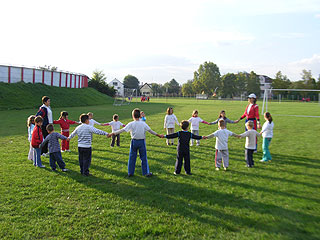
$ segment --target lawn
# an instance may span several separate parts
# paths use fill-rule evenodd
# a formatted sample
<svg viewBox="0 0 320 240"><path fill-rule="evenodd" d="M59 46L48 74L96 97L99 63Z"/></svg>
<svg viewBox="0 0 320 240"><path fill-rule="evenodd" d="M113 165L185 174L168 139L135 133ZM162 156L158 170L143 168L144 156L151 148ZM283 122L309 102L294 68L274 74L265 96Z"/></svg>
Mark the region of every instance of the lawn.
<svg viewBox="0 0 320 240"><path fill-rule="evenodd" d="M181 176L173 175L176 152L176 146L167 146L164 140L147 133L147 147L150 170L155 174L151 179L141 176L140 162L138 159L134 178L127 178L127 165L130 142L130 135L124 132L121 137L121 147L110 148L110 140L103 136L94 135L92 164L90 169L93 176L87 177L80 175L79 170L76 138L70 142L71 152L62 154L69 172L51 172L48 158L42 158L45 169L35 168L27 158L29 146L27 139L26 120L29 115L35 113L36 109L0 111L3 120L0 130L0 239L181 239L320 239L320 159L319 154L320 118L309 118L286 116L281 115L307 115L320 116L320 105L315 103L281 103L269 103L268 109L273 115L275 125L274 134L270 149L273 159L271 163L260 163L261 155L261 138L258 144L258 153L254 154L255 168L249 169L245 167L244 154L244 139L231 138L229 142L230 162L229 171L214 171L214 149L215 139L202 140L200 146L191 146L191 162L192 176L186 176L182 170ZM118 113L123 124L131 121L131 110L137 106L146 112L148 126L159 133L164 133L163 124L166 108L172 106L179 121L190 118L193 109L198 109L200 117L207 121L214 121L222 109L226 110L227 116L231 119L239 119L245 108L247 102L182 99L151 99L150 103L135 102L128 106L115 107L111 105L61 108L53 108L54 118L57 119L61 110L68 110L70 119L77 119L81 113L90 111L94 113L94 119L101 122L111 121L112 115ZM237 124L228 124L228 129L236 133L242 133L244 129L244 120ZM216 130L218 126L201 124L200 135L206 135ZM107 126L98 128L108 131L111 129Z"/></svg>

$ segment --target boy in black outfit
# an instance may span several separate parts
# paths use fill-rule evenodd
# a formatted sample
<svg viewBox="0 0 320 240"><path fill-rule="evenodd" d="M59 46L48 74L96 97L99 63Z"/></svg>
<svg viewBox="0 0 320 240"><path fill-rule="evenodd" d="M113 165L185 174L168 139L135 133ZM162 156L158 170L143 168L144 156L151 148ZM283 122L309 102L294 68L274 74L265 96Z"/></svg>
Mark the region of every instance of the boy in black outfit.
<svg viewBox="0 0 320 240"><path fill-rule="evenodd" d="M201 136L195 135L188 131L189 126L189 122L185 120L183 120L180 124L181 129L182 127L182 131L167 135L165 135L165 138L179 138L177 146L177 158L175 166L175 170L174 174L176 175L180 174L181 171L183 158L184 158L184 167L186 174L191 175L190 158L190 149L189 147L191 138L196 139L198 140L204 138Z"/></svg>

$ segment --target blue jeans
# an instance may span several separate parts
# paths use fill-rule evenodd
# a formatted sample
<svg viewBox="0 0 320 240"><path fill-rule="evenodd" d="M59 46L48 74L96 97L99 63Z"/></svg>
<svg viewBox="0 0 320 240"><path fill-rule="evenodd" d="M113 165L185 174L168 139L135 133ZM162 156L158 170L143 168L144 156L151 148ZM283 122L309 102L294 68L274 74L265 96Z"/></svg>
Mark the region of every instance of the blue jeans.
<svg viewBox="0 0 320 240"><path fill-rule="evenodd" d="M88 175L89 173L89 168L91 164L92 150L91 146L90 148L88 148L78 147L79 158L80 172L81 174Z"/></svg>
<svg viewBox="0 0 320 240"><path fill-rule="evenodd" d="M128 173L129 175L133 175L135 171L135 167L137 155L138 150L139 152L139 154L141 161L142 174L145 175L149 174L150 173L149 168L147 157L146 148L145 139L135 140L137 139L132 139L131 141L129 157L128 166Z"/></svg>
<svg viewBox="0 0 320 240"><path fill-rule="evenodd" d="M34 148L34 152L33 161L34 166L38 166L38 167L42 166L41 157L41 149L39 148Z"/></svg>
<svg viewBox="0 0 320 240"><path fill-rule="evenodd" d="M65 168L65 164L63 160L62 159L61 153L60 151L58 152L50 153L50 165L51 169L56 170L56 161L58 165L59 165L60 169L64 169Z"/></svg>
<svg viewBox="0 0 320 240"><path fill-rule="evenodd" d="M267 161L272 160L272 158L269 150L269 146L272 139L273 138L263 138L263 142L262 146L263 150L263 155L262 160Z"/></svg>

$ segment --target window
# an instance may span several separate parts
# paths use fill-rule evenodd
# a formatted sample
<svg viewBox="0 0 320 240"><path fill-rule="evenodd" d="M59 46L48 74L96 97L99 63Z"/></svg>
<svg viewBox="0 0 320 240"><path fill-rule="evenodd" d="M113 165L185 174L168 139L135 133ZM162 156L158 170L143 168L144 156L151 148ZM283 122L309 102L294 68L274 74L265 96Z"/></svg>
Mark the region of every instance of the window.
<svg viewBox="0 0 320 240"><path fill-rule="evenodd" d="M117 82L113 82L113 86L118 86L118 83Z"/></svg>

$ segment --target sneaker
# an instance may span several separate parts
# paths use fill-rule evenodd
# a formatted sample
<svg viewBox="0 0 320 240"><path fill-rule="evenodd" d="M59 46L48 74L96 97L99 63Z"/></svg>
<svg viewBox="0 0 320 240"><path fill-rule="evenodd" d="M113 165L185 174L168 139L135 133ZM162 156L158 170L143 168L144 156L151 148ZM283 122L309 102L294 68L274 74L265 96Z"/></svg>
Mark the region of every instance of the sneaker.
<svg viewBox="0 0 320 240"><path fill-rule="evenodd" d="M131 177L135 176L133 175L135 174L129 174L126 176Z"/></svg>
<svg viewBox="0 0 320 240"><path fill-rule="evenodd" d="M224 171L227 171L227 167L224 167Z"/></svg>
<svg viewBox="0 0 320 240"><path fill-rule="evenodd" d="M66 172L70 170L67 169L65 168L60 170L63 172Z"/></svg>
<svg viewBox="0 0 320 240"><path fill-rule="evenodd" d="M65 150L61 150L61 153L65 152Z"/></svg>
<svg viewBox="0 0 320 240"><path fill-rule="evenodd" d="M217 167L216 166L215 170L218 171L221 169Z"/></svg>
<svg viewBox="0 0 320 240"><path fill-rule="evenodd" d="M45 165L42 165L40 166L37 167L44 168L45 168Z"/></svg>
<svg viewBox="0 0 320 240"><path fill-rule="evenodd" d="M147 177L152 177L153 175L153 173L151 171L150 173L145 175Z"/></svg>
<svg viewBox="0 0 320 240"><path fill-rule="evenodd" d="M179 175L181 173L174 172L173 174L175 175Z"/></svg>
<svg viewBox="0 0 320 240"><path fill-rule="evenodd" d="M199 142L198 144L197 142L196 146L200 146Z"/></svg>
<svg viewBox="0 0 320 240"><path fill-rule="evenodd" d="M174 145L174 143L171 143L171 145Z"/></svg>
<svg viewBox="0 0 320 240"><path fill-rule="evenodd" d="M192 173L190 172L188 173L186 172L187 175L192 175Z"/></svg>
<svg viewBox="0 0 320 240"><path fill-rule="evenodd" d="M114 148L114 146L110 145L111 148Z"/></svg>
<svg viewBox="0 0 320 240"><path fill-rule="evenodd" d="M193 146L192 142L190 145L191 146Z"/></svg>

